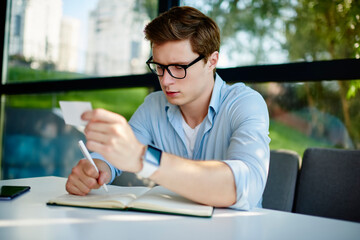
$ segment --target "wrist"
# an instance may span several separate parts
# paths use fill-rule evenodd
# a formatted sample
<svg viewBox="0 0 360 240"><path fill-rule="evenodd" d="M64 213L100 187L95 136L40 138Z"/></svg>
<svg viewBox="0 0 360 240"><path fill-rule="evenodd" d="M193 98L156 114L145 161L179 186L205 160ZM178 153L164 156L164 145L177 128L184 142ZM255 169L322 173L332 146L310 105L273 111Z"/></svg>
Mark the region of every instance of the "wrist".
<svg viewBox="0 0 360 240"><path fill-rule="evenodd" d="M136 173L140 172L143 168L143 160L146 153L147 147L147 145L141 145L141 150L139 158L138 156L139 167L137 171L136 172Z"/></svg>
<svg viewBox="0 0 360 240"><path fill-rule="evenodd" d="M141 158L142 165L142 169L137 173L140 176L144 178L149 178L160 166L161 159L162 155L162 151L159 149L153 146L150 145L146 145L143 151L143 154Z"/></svg>

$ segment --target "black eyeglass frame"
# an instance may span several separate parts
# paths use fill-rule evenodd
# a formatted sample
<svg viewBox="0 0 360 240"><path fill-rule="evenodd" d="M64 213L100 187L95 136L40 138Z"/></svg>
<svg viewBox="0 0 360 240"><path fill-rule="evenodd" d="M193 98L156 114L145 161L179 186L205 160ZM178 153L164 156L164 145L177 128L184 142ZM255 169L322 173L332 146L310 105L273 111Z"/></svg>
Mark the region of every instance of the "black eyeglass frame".
<svg viewBox="0 0 360 240"><path fill-rule="evenodd" d="M206 57L204 55L200 55L200 56L190 63L186 65L180 64L174 64L164 65L156 62L152 62L153 56L150 57L146 62L147 65L151 72L160 77L164 75L165 69L166 69L171 76L176 79L183 79L186 77L188 68L201 60ZM184 69L185 73L184 77L181 77L181 78L173 76L173 75L169 69L170 66L176 66L180 67ZM150 63L159 65L163 70L163 74L161 75L160 75L154 70L150 67Z"/></svg>

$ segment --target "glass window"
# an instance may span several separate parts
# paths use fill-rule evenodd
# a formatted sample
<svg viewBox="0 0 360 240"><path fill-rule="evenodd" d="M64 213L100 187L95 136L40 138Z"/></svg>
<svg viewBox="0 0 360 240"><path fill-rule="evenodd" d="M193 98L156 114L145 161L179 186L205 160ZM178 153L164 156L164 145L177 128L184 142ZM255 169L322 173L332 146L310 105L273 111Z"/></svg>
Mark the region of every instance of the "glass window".
<svg viewBox="0 0 360 240"><path fill-rule="evenodd" d="M145 63L149 56L150 44L144 40L143 29L147 22L157 15L157 1L126 0L122 1L110 0L12 0L7 77L6 82L41 81L136 74L148 71ZM184 0L180 4L194 6L216 20L221 29L222 41L219 68L249 65L354 58L360 58L359 12L360 4L355 1L322 1L298 0L263 1L257 0L224 1ZM77 141L84 138L82 131L64 124L58 106L58 101L63 100L91 101L94 108L100 107L119 113L129 119L148 93L147 88L133 88L95 91L75 91L66 93L48 94L15 95L3 96L4 112L2 163L3 178L12 178L53 175L66 177L82 155L77 146ZM258 83L249 85L261 93L268 105L271 120L270 125L271 149L291 149L302 155L306 147L360 148L360 84L360 80L344 81L332 81L288 83Z"/></svg>
<svg viewBox="0 0 360 240"><path fill-rule="evenodd" d="M5 122L3 130L3 147L2 170L4 179L54 175L66 177L70 174L72 167L83 157L77 143L80 140L86 141L82 130L65 124L58 103L61 100L84 101L91 101L93 108L103 108L121 114L129 119L133 113L143 101L148 92L147 88L132 88L130 89L119 89L88 91L81 91L71 92L64 94L48 94L5 96Z"/></svg>
<svg viewBox="0 0 360 240"><path fill-rule="evenodd" d="M222 41L219 67L232 67L248 65L282 63L298 61L310 61L355 58L360 58L360 1L337 1L289 0L255 0L251 1L247 0L232 1L228 0L216 1L194 0L182 0L181 4L195 7L214 19L220 27Z"/></svg>
<svg viewBox="0 0 360 240"><path fill-rule="evenodd" d="M144 39L143 32L144 26L154 15L157 10L157 1L149 1L127 0L122 1L110 0L79 0L75 1L69 0L12 0L11 9L7 82L37 81L42 80L84 78L100 76L116 76L143 73L147 72L146 62L150 52L150 44Z"/></svg>
<svg viewBox="0 0 360 240"><path fill-rule="evenodd" d="M274 64L301 61L311 61L356 58L360 58L360 3L356 1L337 1L287 0L255 0L251 1L245 0L234 1L226 0L219 1L191 0L182 0L180 5L187 5L197 8L216 21L220 28L222 41L218 68L225 68L249 65ZM306 147L324 146L346 148L360 148L360 116L357 109L360 109L360 80L340 81L334 81L329 81L290 83L271 83L249 84L263 95L268 104L271 119L270 130L271 141L270 145L272 149L282 148L296 150L301 156Z"/></svg>
<svg viewBox="0 0 360 240"><path fill-rule="evenodd" d="M312 147L360 148L360 114L358 110L360 107L360 93L353 97L341 95L341 88L348 86L351 81L324 81L321 82L281 83L264 83L248 84L254 89L260 92L264 98L268 106L270 118L270 136L271 140L270 145L270 149L284 149L295 150L301 157L307 147ZM356 82L360 85L360 79Z"/></svg>

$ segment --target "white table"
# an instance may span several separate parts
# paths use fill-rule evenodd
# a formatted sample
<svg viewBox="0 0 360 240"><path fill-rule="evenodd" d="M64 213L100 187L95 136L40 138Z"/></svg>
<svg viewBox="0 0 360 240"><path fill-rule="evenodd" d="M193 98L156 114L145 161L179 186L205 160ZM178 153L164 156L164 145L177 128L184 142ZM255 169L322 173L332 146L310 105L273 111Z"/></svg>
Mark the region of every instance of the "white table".
<svg viewBox="0 0 360 240"><path fill-rule="evenodd" d="M250 212L238 211L227 209L215 209L212 218L202 218L138 212L51 206L46 205L47 200L64 193L66 178L52 177L7 180L0 181L0 185L31 185L31 191L11 201L0 201L0 240L23 239L87 239L155 239L159 240L164 239L254 239L258 240L265 239L335 239L339 240L354 239L360 240L360 224L356 223L303 215L272 210L258 209Z"/></svg>

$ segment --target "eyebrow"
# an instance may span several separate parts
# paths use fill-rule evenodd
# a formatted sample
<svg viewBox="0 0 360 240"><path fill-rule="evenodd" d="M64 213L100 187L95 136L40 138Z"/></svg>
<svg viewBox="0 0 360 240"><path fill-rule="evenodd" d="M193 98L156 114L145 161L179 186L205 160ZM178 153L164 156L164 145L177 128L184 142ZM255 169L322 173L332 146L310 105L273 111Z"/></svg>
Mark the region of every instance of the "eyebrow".
<svg viewBox="0 0 360 240"><path fill-rule="evenodd" d="M165 64L158 62L154 60L154 56L152 60L152 61L159 64L167 66L168 65L186 65L190 63L186 62L172 62L174 63L171 62L167 64Z"/></svg>

